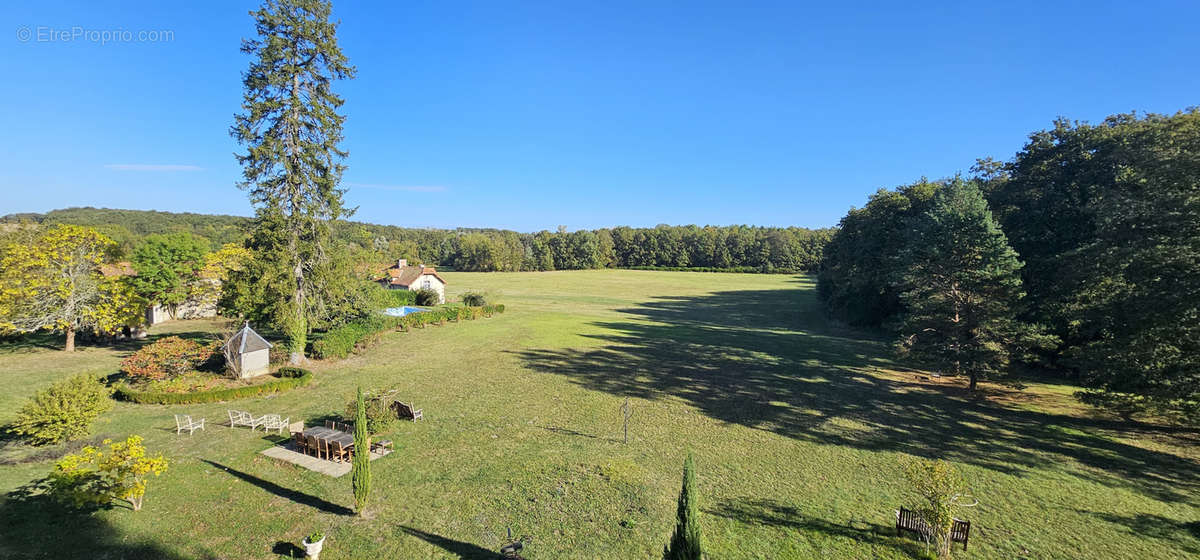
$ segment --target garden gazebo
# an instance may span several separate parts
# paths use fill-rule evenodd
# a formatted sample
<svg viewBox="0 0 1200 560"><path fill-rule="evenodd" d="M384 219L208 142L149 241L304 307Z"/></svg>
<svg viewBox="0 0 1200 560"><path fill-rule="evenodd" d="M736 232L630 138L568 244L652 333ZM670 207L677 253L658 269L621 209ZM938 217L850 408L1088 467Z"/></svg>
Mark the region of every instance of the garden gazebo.
<svg viewBox="0 0 1200 560"><path fill-rule="evenodd" d="M239 378L247 378L269 373L269 352L272 345L251 328L250 328L248 320L242 329L232 336L222 347L227 363L232 372Z"/></svg>

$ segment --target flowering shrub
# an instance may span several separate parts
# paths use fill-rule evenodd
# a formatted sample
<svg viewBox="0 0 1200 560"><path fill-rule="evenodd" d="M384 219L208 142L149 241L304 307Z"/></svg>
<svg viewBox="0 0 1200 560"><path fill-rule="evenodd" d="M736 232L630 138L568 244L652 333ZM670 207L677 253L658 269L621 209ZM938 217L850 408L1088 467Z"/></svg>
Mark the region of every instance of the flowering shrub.
<svg viewBox="0 0 1200 560"><path fill-rule="evenodd" d="M219 341L214 341L208 344L204 344L174 336L160 339L140 349L122 362L121 369L131 377L152 380L174 377L195 369L211 359L218 353Z"/></svg>
<svg viewBox="0 0 1200 560"><path fill-rule="evenodd" d="M79 454L68 454L58 461L49 478L50 493L57 498L78 507L95 506L106 506L115 500L126 500L135 511L141 510L149 475L158 476L167 470L167 460L160 454L154 457L148 457L140 436L131 435L124 441L118 443L106 438L101 444L109 447L106 451L87 445Z"/></svg>

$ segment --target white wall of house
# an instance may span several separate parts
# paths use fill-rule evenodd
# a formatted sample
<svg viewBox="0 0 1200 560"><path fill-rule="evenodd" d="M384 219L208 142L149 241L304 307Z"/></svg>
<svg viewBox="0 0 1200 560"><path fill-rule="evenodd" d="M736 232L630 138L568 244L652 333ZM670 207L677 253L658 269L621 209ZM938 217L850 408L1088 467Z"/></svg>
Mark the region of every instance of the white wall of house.
<svg viewBox="0 0 1200 560"><path fill-rule="evenodd" d="M437 292L439 299L438 304L445 304L445 284L439 280L436 276L427 274L420 277L417 281L413 289L419 289L428 288Z"/></svg>
<svg viewBox="0 0 1200 560"><path fill-rule="evenodd" d="M149 325L157 324L168 320L183 319L209 318L217 316L217 307L215 302L189 302L179 305L173 316L168 307L155 303L148 308L146 314L146 320Z"/></svg>

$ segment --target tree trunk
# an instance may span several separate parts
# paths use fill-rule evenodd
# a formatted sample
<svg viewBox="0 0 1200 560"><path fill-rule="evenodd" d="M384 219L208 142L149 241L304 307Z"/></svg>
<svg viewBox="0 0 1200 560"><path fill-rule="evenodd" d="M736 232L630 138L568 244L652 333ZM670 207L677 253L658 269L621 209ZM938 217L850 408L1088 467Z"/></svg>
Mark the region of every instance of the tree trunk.
<svg viewBox="0 0 1200 560"><path fill-rule="evenodd" d="M977 376L974 372L970 374L969 389L970 392L974 392L977 387Z"/></svg>
<svg viewBox="0 0 1200 560"><path fill-rule="evenodd" d="M67 326L65 329L65 345L64 350L67 352L73 352L75 349L75 330L73 326Z"/></svg>

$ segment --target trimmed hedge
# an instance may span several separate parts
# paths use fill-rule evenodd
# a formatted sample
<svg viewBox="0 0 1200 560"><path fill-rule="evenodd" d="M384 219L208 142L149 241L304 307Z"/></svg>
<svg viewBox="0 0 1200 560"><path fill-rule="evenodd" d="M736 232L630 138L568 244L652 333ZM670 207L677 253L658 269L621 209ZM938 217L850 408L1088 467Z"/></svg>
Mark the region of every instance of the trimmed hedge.
<svg viewBox="0 0 1200 560"><path fill-rule="evenodd" d="M380 297L383 304L388 307L398 307L415 305L416 299L416 292L408 290L394 290L383 288L379 288L382 293Z"/></svg>
<svg viewBox="0 0 1200 560"><path fill-rule="evenodd" d="M261 384L190 393L166 393L137 391L127 386L121 386L116 389L115 396L122 400L142 404L184 404L207 403L232 400L264 394L281 392L307 385L312 381L313 374L309 370L293 367L280 368L276 374L279 379Z"/></svg>
<svg viewBox="0 0 1200 560"><path fill-rule="evenodd" d="M383 333L392 330L406 332L413 327L420 328L432 324L442 325L449 321L473 320L482 317L490 317L494 314L504 312L506 307L502 304L475 306L450 306L413 313L400 317L387 316L382 314L334 328L327 331L322 339L315 341L312 345L312 356L322 359L345 358L355 352L372 346L378 342Z"/></svg>

